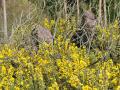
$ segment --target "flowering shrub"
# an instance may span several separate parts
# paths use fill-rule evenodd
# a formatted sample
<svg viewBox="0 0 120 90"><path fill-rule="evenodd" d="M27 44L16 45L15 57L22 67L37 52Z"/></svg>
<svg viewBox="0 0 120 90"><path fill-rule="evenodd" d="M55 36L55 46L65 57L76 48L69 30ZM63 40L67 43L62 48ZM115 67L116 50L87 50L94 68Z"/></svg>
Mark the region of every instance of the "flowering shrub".
<svg viewBox="0 0 120 90"><path fill-rule="evenodd" d="M30 52L23 49L23 48L19 50L17 48L13 48L7 45L2 46L1 50L0 51L0 87L1 89L10 90L21 90L19 89L26 90L37 90L42 89L42 90L46 89L51 90L65 90L71 88L71 89L90 90L106 90L109 88L113 88L117 90L119 90L120 84L119 76L120 76L119 70L120 68L120 64L113 64L113 61L110 59L98 63L90 67L89 66L91 62L90 63L90 58L88 54L86 53L86 49L84 48L80 50L80 49L73 45L68 46L67 48L68 42L68 41L64 42L61 42L66 45L64 45L61 50L60 43L55 45L57 47L54 47L45 43L42 45L37 54L36 55L34 51ZM60 39L59 37L58 40Z"/></svg>
<svg viewBox="0 0 120 90"><path fill-rule="evenodd" d="M109 52L106 50L100 50L97 48L95 48L95 53L93 50L89 53L87 53L86 47L78 48L73 44L71 44L69 38L66 38L66 33L70 30L76 31L76 27L75 18L74 18L70 21L66 22L62 19L60 19L60 20L56 27L58 31L57 31L54 43L54 45L45 43L41 44L38 52L36 55L35 51L30 50L26 50L25 48L12 47L11 45L1 45L0 52L0 89L5 90L58 90L70 90L68 89L75 90L109 90L107 89L119 90L120 88L120 64L118 63L113 64L113 61L108 55ZM103 42L106 42L105 39L111 40L111 36L109 36L109 32L113 32L112 37L115 35L116 38L112 38L112 41L118 40L119 35L112 30L119 30L117 25L117 21L115 21L114 27L110 26L106 29L109 31L101 30L103 28L98 28L98 41L102 43L104 46ZM44 22L45 27L49 29L51 31L55 24L54 20L50 21L50 22L46 19ZM100 34L103 34L102 41L100 36ZM114 46L114 43L110 44ZM105 59L102 57L106 56ZM97 63L93 63L96 62L97 60Z"/></svg>

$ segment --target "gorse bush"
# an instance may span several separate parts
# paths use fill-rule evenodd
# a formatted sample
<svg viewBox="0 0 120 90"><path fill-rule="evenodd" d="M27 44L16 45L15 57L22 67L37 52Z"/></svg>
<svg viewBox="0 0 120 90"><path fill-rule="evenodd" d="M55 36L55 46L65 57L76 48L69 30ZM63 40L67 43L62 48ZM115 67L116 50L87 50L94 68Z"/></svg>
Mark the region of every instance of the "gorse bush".
<svg viewBox="0 0 120 90"><path fill-rule="evenodd" d="M24 35L25 34L17 32L13 34L16 38L12 38L14 39L14 43L11 45L1 45L0 52L0 89L5 90L59 90L109 90L107 89L119 90L120 88L120 64L118 63L114 63L114 60L120 61L119 60L118 56L114 56L114 54L112 54L113 56L111 57L110 55L112 51L114 51L113 53L117 53L119 56L119 51L112 47L116 47L119 40L119 28L118 23L117 21L106 28L102 28L98 26L96 31L97 33L97 37L93 42L93 47L95 48L88 53L87 49L83 46L84 47L78 48L74 43L70 43L70 38L72 34L70 34L74 32L77 30L76 25L76 20L74 17L70 20L66 21L64 19L60 19L56 24L54 20L50 20L50 21L46 18L43 22L43 26L51 31L55 37L54 41L54 45L45 43L45 42L39 45L39 49L37 53L37 55L32 49L28 49L16 46L23 42L27 42L21 40L24 39ZM24 25L19 28L20 31L27 31L30 35L30 31L28 31L30 27L27 27ZM18 35L22 38L18 39L16 36ZM55 32L54 28L58 31ZM116 57L116 59L112 58L112 57Z"/></svg>
<svg viewBox="0 0 120 90"><path fill-rule="evenodd" d="M108 25L108 27L104 28L102 28L98 26L97 27L97 36L95 42L97 42L92 45L97 47L98 44L100 50L103 51L107 52L115 62L119 62L120 58L119 54L120 56L120 32L118 20L115 20L113 23Z"/></svg>
<svg viewBox="0 0 120 90"><path fill-rule="evenodd" d="M74 45L68 46L68 41L67 41L54 45L57 46L53 48L52 45L45 44L41 45L41 46L37 54L33 51L31 53L22 48L19 51L17 48L13 48L7 45L2 46L2 48L0 51L0 87L1 89L10 90L42 90L46 89L51 90L66 90L72 88L70 89L89 90L107 90L108 88L112 88L118 90L120 89L120 79L119 81L120 72L119 74L120 64L114 64L112 60L113 59L108 59L105 61L99 62L91 67L89 66L91 62L90 59L89 55L86 53L86 49L84 48L80 50L75 46ZM65 45L61 48L61 43ZM60 38L58 38L59 42Z"/></svg>
<svg viewBox="0 0 120 90"><path fill-rule="evenodd" d="M120 90L120 27L119 23L120 11L119 4L120 6L120 0L68 0L12 0L6 0L7 22L6 26L8 26L8 32L9 42L5 42L1 39L4 37L3 32L4 32L3 27L0 27L2 30L1 35L0 33L1 38L0 42L5 44L0 44L0 90ZM36 29L39 25L46 29L50 30L54 38L54 42L49 44L45 42L39 43L39 49L36 53L33 49L34 46L32 42L33 39L31 31ZM84 24L89 30L89 31L84 30L89 33L91 28L87 27L86 23L90 23L92 26L92 21L93 23L94 31L90 33L94 34L92 39L91 37L86 41L90 42L90 46L81 45L79 49L76 44L71 41L73 35L79 30L83 30ZM95 18L86 18L86 20L82 20L85 12L90 10L95 14ZM1 21L0 25L4 27L3 12L1 7L1 15L0 17ZM97 20L100 25L99 19L101 22L101 26L96 25ZM100 6L100 1L102 1ZM100 27L103 25L105 27Z"/></svg>

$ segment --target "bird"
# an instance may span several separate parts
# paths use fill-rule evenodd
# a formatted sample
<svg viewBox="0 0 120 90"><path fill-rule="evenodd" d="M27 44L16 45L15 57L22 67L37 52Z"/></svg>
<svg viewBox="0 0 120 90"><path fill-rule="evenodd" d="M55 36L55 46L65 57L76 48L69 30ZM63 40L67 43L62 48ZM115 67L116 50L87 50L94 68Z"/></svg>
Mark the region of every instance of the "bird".
<svg viewBox="0 0 120 90"><path fill-rule="evenodd" d="M37 52L39 48L39 44L44 42L49 43L47 44L53 43L53 36L50 31L51 30L49 30L45 28L40 25L38 26L37 26L33 29L31 33L32 37L32 43L33 49Z"/></svg>

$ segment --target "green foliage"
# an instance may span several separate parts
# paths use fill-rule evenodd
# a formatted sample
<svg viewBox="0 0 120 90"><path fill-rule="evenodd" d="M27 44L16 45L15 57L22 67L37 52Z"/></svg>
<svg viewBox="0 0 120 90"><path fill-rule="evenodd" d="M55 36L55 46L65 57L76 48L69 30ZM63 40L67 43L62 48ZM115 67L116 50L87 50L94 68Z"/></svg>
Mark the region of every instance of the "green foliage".
<svg viewBox="0 0 120 90"><path fill-rule="evenodd" d="M36 5L38 9L39 14L40 13L42 9L43 13L47 14L46 15L46 17L53 18L57 18L58 12L60 12L62 10L63 6L62 0L28 0L30 1Z"/></svg>

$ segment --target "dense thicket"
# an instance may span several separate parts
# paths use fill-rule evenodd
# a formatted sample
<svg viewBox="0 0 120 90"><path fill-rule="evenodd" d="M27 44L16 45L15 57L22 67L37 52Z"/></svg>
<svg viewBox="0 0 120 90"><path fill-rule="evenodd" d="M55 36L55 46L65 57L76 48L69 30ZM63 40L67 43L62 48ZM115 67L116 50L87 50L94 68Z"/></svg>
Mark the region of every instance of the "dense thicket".
<svg viewBox="0 0 120 90"><path fill-rule="evenodd" d="M0 62L0 90L120 90L120 0L0 0Z"/></svg>

